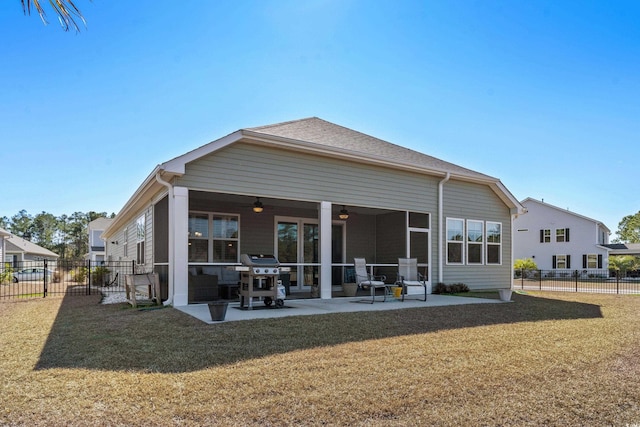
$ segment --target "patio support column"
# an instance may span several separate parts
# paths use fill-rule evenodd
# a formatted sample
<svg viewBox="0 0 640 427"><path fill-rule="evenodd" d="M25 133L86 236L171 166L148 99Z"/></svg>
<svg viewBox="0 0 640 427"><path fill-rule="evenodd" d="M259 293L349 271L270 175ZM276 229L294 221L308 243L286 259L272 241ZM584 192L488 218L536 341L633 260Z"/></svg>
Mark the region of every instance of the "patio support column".
<svg viewBox="0 0 640 427"><path fill-rule="evenodd" d="M320 299L331 299L332 289L332 203L324 201L320 203L319 212L319 260L320 264L319 271L319 275Z"/></svg>
<svg viewBox="0 0 640 427"><path fill-rule="evenodd" d="M170 261L173 265L173 282L174 295L173 302L174 306L179 306L188 305L188 204L188 189L185 187L174 187L174 210L173 208L174 217L169 219L170 223L170 227L173 227L173 240L174 258Z"/></svg>

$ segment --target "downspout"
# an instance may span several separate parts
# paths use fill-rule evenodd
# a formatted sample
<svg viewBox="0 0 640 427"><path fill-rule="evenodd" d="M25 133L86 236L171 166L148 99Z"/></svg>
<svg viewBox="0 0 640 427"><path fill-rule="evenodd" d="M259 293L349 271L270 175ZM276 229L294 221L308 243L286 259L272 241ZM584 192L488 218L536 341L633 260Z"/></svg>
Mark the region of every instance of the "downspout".
<svg viewBox="0 0 640 427"><path fill-rule="evenodd" d="M173 187L169 182L162 180L159 170L155 176L157 182L168 188L169 201L168 206L169 210L168 219L168 262L168 299L162 304L168 306L173 304L174 288L174 237L173 214L173 204L174 194Z"/></svg>
<svg viewBox="0 0 640 427"><path fill-rule="evenodd" d="M438 239L438 283L443 283L443 275L444 247L444 243L443 239L444 235L443 212L443 189L444 185L450 178L450 174L451 173L447 172L444 178L439 182L438 187L438 222L439 226Z"/></svg>

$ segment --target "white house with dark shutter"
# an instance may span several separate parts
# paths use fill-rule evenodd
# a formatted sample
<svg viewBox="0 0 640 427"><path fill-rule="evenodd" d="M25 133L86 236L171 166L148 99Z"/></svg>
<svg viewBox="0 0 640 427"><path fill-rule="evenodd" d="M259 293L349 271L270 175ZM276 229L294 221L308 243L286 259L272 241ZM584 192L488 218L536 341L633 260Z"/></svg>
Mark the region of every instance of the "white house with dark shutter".
<svg viewBox="0 0 640 427"><path fill-rule="evenodd" d="M532 258L540 270L557 270L559 274L587 270L588 274L607 273L608 269L608 254L610 249L605 246L609 243L610 229L601 222L556 206L530 198L521 201L528 213L514 218L514 259L521 259Z"/></svg>

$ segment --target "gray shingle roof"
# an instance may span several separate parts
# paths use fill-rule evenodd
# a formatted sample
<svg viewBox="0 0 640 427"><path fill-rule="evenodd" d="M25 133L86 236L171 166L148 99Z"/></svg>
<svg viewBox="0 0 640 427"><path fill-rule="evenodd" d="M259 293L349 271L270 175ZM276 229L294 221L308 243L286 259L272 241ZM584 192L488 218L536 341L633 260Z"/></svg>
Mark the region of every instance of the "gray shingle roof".
<svg viewBox="0 0 640 427"><path fill-rule="evenodd" d="M312 143L360 154L364 157L375 156L397 163L418 166L430 170L444 172L487 180L497 180L492 177L439 159L365 134L315 117L244 129L248 131L264 134L266 136L273 136Z"/></svg>

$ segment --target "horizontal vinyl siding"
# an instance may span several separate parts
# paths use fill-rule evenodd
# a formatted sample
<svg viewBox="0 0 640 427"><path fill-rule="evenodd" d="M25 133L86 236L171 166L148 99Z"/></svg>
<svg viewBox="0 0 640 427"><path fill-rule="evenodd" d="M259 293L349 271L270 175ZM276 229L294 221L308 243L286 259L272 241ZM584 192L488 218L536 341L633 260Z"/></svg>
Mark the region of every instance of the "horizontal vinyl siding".
<svg viewBox="0 0 640 427"><path fill-rule="evenodd" d="M489 187L477 184L465 183L451 180L444 185L444 221L448 218L459 218L465 220L465 232L467 219L484 221L486 234L486 221L502 222L502 265L446 265L446 221L443 228L444 238L444 244L443 279L446 284L457 283L464 283L472 289L492 289L509 287L511 283L511 265L513 261L511 251L511 219L509 210L493 191ZM484 251L484 260L486 264L486 245ZM465 248L465 263L466 261L466 246Z"/></svg>
<svg viewBox="0 0 640 427"><path fill-rule="evenodd" d="M418 174L290 151L243 143L238 143L188 164L185 175L177 180L177 185L198 189L270 197L317 201L324 200L339 204L422 211L432 211L437 205L437 178Z"/></svg>

